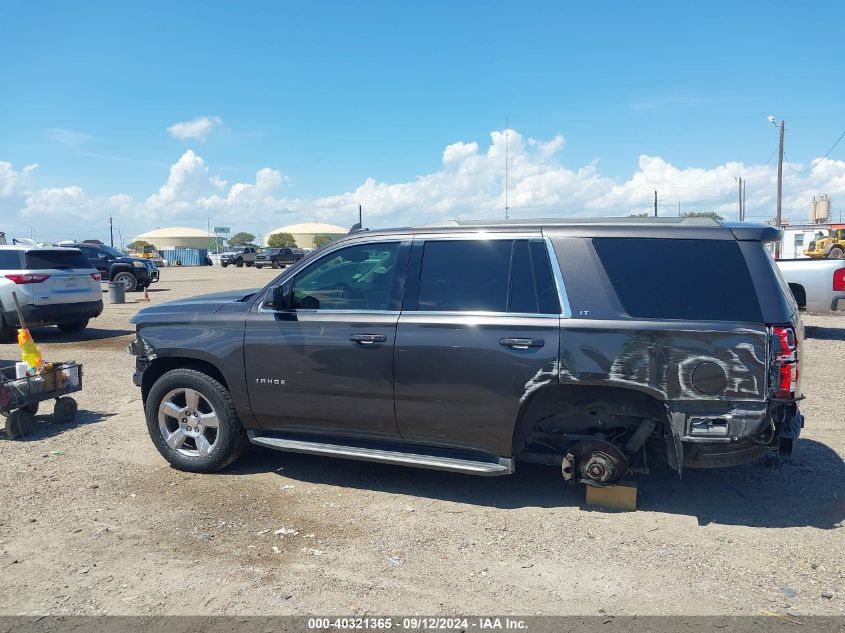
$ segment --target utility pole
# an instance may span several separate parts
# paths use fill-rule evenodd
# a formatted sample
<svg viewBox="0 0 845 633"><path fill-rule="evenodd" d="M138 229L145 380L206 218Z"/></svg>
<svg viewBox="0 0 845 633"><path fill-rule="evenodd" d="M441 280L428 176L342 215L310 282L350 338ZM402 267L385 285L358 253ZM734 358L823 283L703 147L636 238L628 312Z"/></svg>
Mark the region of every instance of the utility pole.
<svg viewBox="0 0 845 633"><path fill-rule="evenodd" d="M658 204L657 191L655 188L654 193L654 218L658 217Z"/></svg>
<svg viewBox="0 0 845 633"><path fill-rule="evenodd" d="M359 223L358 223L360 228L363 228L362 221L362 206L363 205L359 204Z"/></svg>
<svg viewBox="0 0 845 633"><path fill-rule="evenodd" d="M110 247L114 247L113 225L113 219L111 215L109 216L110 232Z"/></svg>
<svg viewBox="0 0 845 633"><path fill-rule="evenodd" d="M740 177L735 179L738 181L738 220L742 221L743 217L742 196L742 178Z"/></svg>
<svg viewBox="0 0 845 633"><path fill-rule="evenodd" d="M746 213L746 194L747 180L743 178L742 185L742 214L741 221L745 221Z"/></svg>
<svg viewBox="0 0 845 633"><path fill-rule="evenodd" d="M681 201L679 198L678 203L678 217L681 217Z"/></svg>
<svg viewBox="0 0 845 633"><path fill-rule="evenodd" d="M782 188L783 180L782 176L783 168L784 140L784 135L785 125L782 119L779 125L779 153L777 175L777 195L776 218L776 224L777 228L781 228L782 216ZM780 254L780 241L775 243L774 253L775 259L778 259Z"/></svg>

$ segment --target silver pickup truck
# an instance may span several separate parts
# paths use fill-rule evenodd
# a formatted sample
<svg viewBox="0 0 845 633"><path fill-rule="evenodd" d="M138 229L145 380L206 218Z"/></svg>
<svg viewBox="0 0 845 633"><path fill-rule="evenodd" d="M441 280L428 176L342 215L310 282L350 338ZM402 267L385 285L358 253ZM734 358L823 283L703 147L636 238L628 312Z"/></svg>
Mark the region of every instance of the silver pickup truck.
<svg viewBox="0 0 845 633"><path fill-rule="evenodd" d="M783 278L791 290L800 309L812 312L827 312L841 310L845 310L845 261L838 259L820 259L803 258L776 261Z"/></svg>

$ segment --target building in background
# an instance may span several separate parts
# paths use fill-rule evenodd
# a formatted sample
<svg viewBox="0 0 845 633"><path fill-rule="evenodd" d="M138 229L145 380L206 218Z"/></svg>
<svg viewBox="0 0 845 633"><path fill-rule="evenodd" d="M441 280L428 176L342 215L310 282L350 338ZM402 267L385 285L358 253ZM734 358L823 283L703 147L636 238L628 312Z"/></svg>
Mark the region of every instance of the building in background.
<svg viewBox="0 0 845 633"><path fill-rule="evenodd" d="M205 230L183 227L170 227L158 229L136 236L134 240L143 240L153 245L157 252L159 264L174 266L199 266L209 264L208 253L210 241L215 235Z"/></svg>
<svg viewBox="0 0 845 633"><path fill-rule="evenodd" d="M340 237L346 235L349 229L335 225L320 223L300 223L277 228L267 232L264 236L264 243L265 245L269 236L275 233L288 233L292 234L298 247L303 248L314 248L314 236L322 234L330 235L334 238Z"/></svg>
<svg viewBox="0 0 845 633"><path fill-rule="evenodd" d="M159 250L189 249L208 250L210 241L215 235L205 230L186 227L167 227L153 230L135 237L134 240L143 240L152 244Z"/></svg>
<svg viewBox="0 0 845 633"><path fill-rule="evenodd" d="M820 234L826 237L830 232L831 225L827 224L782 225L783 235L780 251L780 259L789 259L804 258L804 250L809 244L814 239Z"/></svg>

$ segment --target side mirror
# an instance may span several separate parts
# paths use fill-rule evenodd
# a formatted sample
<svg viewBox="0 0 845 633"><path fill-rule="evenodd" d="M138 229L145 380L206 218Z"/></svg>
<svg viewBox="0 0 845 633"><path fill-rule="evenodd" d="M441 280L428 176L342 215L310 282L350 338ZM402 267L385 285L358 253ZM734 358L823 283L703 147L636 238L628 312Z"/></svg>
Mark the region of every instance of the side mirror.
<svg viewBox="0 0 845 633"><path fill-rule="evenodd" d="M290 281L273 287L269 290L265 299L265 305L268 305L277 311L286 311L290 309L291 299L291 291L292 285Z"/></svg>

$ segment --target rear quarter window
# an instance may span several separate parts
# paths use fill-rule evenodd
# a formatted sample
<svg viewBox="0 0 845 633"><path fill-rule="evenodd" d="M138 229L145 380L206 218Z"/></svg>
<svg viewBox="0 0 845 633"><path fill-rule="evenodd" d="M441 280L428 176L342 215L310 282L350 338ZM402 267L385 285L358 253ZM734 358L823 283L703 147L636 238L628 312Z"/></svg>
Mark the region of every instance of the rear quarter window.
<svg viewBox="0 0 845 633"><path fill-rule="evenodd" d="M87 269L91 267L86 257L77 249L64 248L55 250L43 250L27 252L25 258L27 263L26 268L35 270L40 269Z"/></svg>
<svg viewBox="0 0 845 633"><path fill-rule="evenodd" d="M21 251L17 250L12 250L0 249L0 269L7 270L17 270L21 269Z"/></svg>
<svg viewBox="0 0 845 633"><path fill-rule="evenodd" d="M759 322L763 320L757 293L745 260L737 242L733 240L695 240L636 238L594 238L592 242L616 294L625 312L634 318Z"/></svg>

